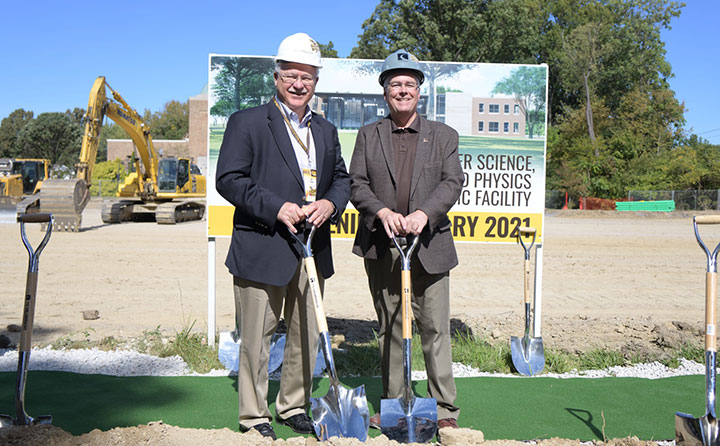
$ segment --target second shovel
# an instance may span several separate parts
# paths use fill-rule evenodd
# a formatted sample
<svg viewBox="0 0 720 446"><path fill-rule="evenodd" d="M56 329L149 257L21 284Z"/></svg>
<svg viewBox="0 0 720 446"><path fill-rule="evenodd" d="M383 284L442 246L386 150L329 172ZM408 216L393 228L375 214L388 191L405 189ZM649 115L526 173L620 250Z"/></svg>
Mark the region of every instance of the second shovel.
<svg viewBox="0 0 720 446"><path fill-rule="evenodd" d="M402 398L389 399L381 399L381 432L390 439L403 443L428 443L437 433L437 402L435 398L419 398L414 395L411 386L412 381L411 352L412 327L411 318L411 285L410 260L412 253L418 242L419 237L415 236L406 253L402 249L396 237L393 237L393 241L401 256L402 329L403 347L404 394Z"/></svg>
<svg viewBox="0 0 720 446"><path fill-rule="evenodd" d="M543 370L545 362L544 351L542 337L529 337L531 317L530 290L530 253L536 238L536 228L520 227L519 229L518 238L524 250L524 295L525 317L525 332L522 339L515 336L511 337L511 354L514 367L521 375L530 376L538 374ZM529 246L526 246L522 236L532 234L532 240Z"/></svg>

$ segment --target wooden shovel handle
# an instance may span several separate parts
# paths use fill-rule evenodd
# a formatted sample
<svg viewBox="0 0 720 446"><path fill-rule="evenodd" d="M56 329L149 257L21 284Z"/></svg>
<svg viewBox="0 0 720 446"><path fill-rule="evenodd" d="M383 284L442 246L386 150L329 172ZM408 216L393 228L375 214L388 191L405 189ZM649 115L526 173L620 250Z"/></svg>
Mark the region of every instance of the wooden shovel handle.
<svg viewBox="0 0 720 446"><path fill-rule="evenodd" d="M526 304L530 303L531 274L530 260L524 260L524 303Z"/></svg>
<svg viewBox="0 0 720 446"><path fill-rule="evenodd" d="M716 314L717 290L717 272L706 272L706 300L705 323L705 351L717 351Z"/></svg>
<svg viewBox="0 0 720 446"><path fill-rule="evenodd" d="M401 305L402 317L402 335L403 339L412 339L412 325L411 321L412 319L411 296L411 275L410 270L402 270L401 281L402 291L402 301Z"/></svg>
<svg viewBox="0 0 720 446"><path fill-rule="evenodd" d="M519 227L519 232L522 234L526 234L530 235L536 233L536 228L526 227Z"/></svg>
<svg viewBox="0 0 720 446"><path fill-rule="evenodd" d="M314 260L314 257L305 257L304 262L308 277L308 281L313 301L313 306L318 327L319 332L322 333L328 332L328 327L323 303L322 294L318 281L318 277Z"/></svg>
<svg viewBox="0 0 720 446"><path fill-rule="evenodd" d="M695 222L698 224L720 224L720 215L706 215L702 216L695 216Z"/></svg>

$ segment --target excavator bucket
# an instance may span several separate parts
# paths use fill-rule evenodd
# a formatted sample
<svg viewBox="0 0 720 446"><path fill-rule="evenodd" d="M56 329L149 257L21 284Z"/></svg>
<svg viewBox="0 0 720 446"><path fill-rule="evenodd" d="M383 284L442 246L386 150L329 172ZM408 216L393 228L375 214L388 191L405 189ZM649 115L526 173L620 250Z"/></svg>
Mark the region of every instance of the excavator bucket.
<svg viewBox="0 0 720 446"><path fill-rule="evenodd" d="M55 218L53 230L64 232L79 232L82 220L82 213L89 200L89 190L84 180L80 179L63 180L57 179L52 179L44 181L40 193L40 211L43 213L51 213Z"/></svg>

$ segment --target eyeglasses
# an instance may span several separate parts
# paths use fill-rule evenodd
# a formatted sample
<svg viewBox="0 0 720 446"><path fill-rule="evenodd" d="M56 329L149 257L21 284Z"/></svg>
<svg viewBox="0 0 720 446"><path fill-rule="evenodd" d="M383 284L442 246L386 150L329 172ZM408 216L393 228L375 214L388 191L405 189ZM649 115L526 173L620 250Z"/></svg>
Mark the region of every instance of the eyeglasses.
<svg viewBox="0 0 720 446"><path fill-rule="evenodd" d="M279 74L280 79L287 84L294 84L300 79L304 86L312 86L315 82L315 78L308 76L299 76L296 74Z"/></svg>
<svg viewBox="0 0 720 446"><path fill-rule="evenodd" d="M410 81L405 83L399 82L393 82L389 83L389 88L392 90L399 90L404 87L409 90L413 90L418 88L418 84L419 83Z"/></svg>

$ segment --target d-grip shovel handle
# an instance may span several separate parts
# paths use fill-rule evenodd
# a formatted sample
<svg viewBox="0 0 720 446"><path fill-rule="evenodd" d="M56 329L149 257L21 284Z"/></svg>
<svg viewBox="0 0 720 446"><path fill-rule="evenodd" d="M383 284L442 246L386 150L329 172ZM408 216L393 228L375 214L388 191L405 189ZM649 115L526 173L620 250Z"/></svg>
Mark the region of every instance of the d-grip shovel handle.
<svg viewBox="0 0 720 446"><path fill-rule="evenodd" d="M524 268L524 303L529 305L530 301L530 252L536 240L536 229L528 227L518 227L518 239L523 248L525 253ZM530 245L526 246L523 240L523 235L529 235L532 234L532 240Z"/></svg>
<svg viewBox="0 0 720 446"><path fill-rule="evenodd" d="M403 250L394 234L393 233L392 239L401 256L401 281L402 303L401 310L403 315L402 326L402 335L403 339L412 339L411 310L411 285L410 260L413 252L417 245L419 237L413 235L411 244L408 246L406 251Z"/></svg>
<svg viewBox="0 0 720 446"><path fill-rule="evenodd" d="M706 287L705 330L705 351L717 352L717 346L716 314L717 292L717 258L720 247L720 242L715 248L712 253L703 242L698 231L698 225L703 224L720 224L720 215L710 215L708 216L695 216L693 220L695 235L698 242L705 252L707 257Z"/></svg>

